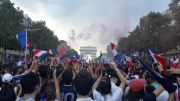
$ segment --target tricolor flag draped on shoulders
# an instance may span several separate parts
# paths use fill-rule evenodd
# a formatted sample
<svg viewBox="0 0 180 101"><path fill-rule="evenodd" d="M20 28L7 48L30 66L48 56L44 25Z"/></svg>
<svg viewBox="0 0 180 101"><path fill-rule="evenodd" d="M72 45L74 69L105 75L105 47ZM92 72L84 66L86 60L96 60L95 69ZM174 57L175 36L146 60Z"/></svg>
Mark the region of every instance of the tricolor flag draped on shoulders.
<svg viewBox="0 0 180 101"><path fill-rule="evenodd" d="M173 67L177 68L179 64L179 60L178 55L176 59L173 63Z"/></svg>
<svg viewBox="0 0 180 101"><path fill-rule="evenodd" d="M122 58L117 52L115 49L115 44L114 43L110 43L111 45L112 52L115 58L115 59L120 61Z"/></svg>
<svg viewBox="0 0 180 101"><path fill-rule="evenodd" d="M160 62L162 64L163 70L164 71L166 71L166 67L164 58L156 54L155 55L154 45L152 44L149 50L150 53L154 62L155 63Z"/></svg>
<svg viewBox="0 0 180 101"><path fill-rule="evenodd" d="M125 60L129 67L132 67L132 62L130 57L125 53L123 49L121 49L122 52L125 57Z"/></svg>
<svg viewBox="0 0 180 101"><path fill-rule="evenodd" d="M34 51L31 52L36 56L42 58L44 56L48 54L47 51L42 50L38 50L38 49Z"/></svg>
<svg viewBox="0 0 180 101"><path fill-rule="evenodd" d="M49 54L55 54L55 51L52 49L51 49L46 52Z"/></svg>
<svg viewBox="0 0 180 101"><path fill-rule="evenodd" d="M164 78L151 68L147 65L140 59L136 56L135 56L141 63L151 74L152 75L156 78L159 83L170 93L174 92L175 91L177 87L171 82L167 79L165 78Z"/></svg>

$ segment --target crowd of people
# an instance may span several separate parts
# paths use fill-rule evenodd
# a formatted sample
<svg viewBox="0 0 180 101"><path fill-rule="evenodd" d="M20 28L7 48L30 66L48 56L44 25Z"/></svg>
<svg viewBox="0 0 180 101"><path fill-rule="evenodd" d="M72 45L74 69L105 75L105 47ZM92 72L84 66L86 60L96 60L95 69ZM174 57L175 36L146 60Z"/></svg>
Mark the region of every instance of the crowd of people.
<svg viewBox="0 0 180 101"><path fill-rule="evenodd" d="M177 86L177 91L169 93L147 69L138 61L134 62L132 68L125 64L121 65L117 65L116 62L104 63L100 62L97 66L93 61L89 62L83 61L81 59L77 59L65 63L64 61L57 60L53 57L44 63L35 61L36 59L34 55L32 62L29 64L24 62L21 66L14 62L7 65L0 64L0 101L179 101L180 97L179 86L180 88L180 69L176 68L176 69L167 66L167 71L162 72L162 67L161 63L155 64L151 64L146 61L146 65L150 66L152 70L163 76L170 80L173 84Z"/></svg>

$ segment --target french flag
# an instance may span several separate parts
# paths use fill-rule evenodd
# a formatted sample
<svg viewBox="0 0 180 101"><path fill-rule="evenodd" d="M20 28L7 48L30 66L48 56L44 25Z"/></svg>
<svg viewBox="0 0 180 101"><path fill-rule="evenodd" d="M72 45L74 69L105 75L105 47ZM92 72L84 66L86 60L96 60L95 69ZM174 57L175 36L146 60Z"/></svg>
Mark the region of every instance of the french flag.
<svg viewBox="0 0 180 101"><path fill-rule="evenodd" d="M33 51L37 49L37 44L33 44Z"/></svg>
<svg viewBox="0 0 180 101"><path fill-rule="evenodd" d="M70 58L70 62L77 62L77 58L74 56Z"/></svg>
<svg viewBox="0 0 180 101"><path fill-rule="evenodd" d="M48 54L47 51L42 50L38 50L38 49L34 51L31 52L36 56L42 58L44 56Z"/></svg>
<svg viewBox="0 0 180 101"><path fill-rule="evenodd" d="M174 60L173 57L173 55L169 61L169 65L171 65L171 67L175 67L173 65Z"/></svg>
<svg viewBox="0 0 180 101"><path fill-rule="evenodd" d="M176 59L173 63L173 65L176 69L177 68L179 64L179 60L178 55Z"/></svg>
<svg viewBox="0 0 180 101"><path fill-rule="evenodd" d="M26 64L28 62L29 58L29 47L27 46L25 51L26 53L26 57L25 55Z"/></svg>
<svg viewBox="0 0 180 101"><path fill-rule="evenodd" d="M55 58L55 59L59 60L60 58L56 53Z"/></svg>
<svg viewBox="0 0 180 101"><path fill-rule="evenodd" d="M83 58L83 54L81 54L81 60Z"/></svg>
<svg viewBox="0 0 180 101"><path fill-rule="evenodd" d="M124 49L121 49L124 56L125 56L125 60L129 67L133 67L132 66L131 58L122 50Z"/></svg>
<svg viewBox="0 0 180 101"><path fill-rule="evenodd" d="M173 83L168 80L169 79L164 78L151 68L142 61L142 60L135 56L141 63L151 74L152 75L156 78L159 83L170 93L174 92L177 88Z"/></svg>
<svg viewBox="0 0 180 101"><path fill-rule="evenodd" d="M96 62L95 66L98 67L98 62Z"/></svg>
<svg viewBox="0 0 180 101"><path fill-rule="evenodd" d="M55 54L55 51L52 49L51 49L46 52L49 54Z"/></svg>
<svg viewBox="0 0 180 101"><path fill-rule="evenodd" d="M75 54L74 57L78 59L80 59L79 55L77 54Z"/></svg>
<svg viewBox="0 0 180 101"><path fill-rule="evenodd" d="M30 42L29 41L28 39L27 42L26 47L29 46L27 47L32 47L34 45Z"/></svg>
<svg viewBox="0 0 180 101"><path fill-rule="evenodd" d="M28 46L31 47L32 47L32 45L27 39L27 30L26 29L21 31L16 35L16 39L17 38L19 42L21 47L23 48Z"/></svg>
<svg viewBox="0 0 180 101"><path fill-rule="evenodd" d="M152 44L149 50L150 53L154 62L155 63L160 62L162 64L163 70L164 71L166 71L166 67L164 58L152 52L156 52L154 50L154 45Z"/></svg>
<svg viewBox="0 0 180 101"><path fill-rule="evenodd" d="M121 60L122 59L120 55L119 55L115 49L115 44L113 43L109 43L111 44L112 52L116 60Z"/></svg>
<svg viewBox="0 0 180 101"><path fill-rule="evenodd" d="M105 61L102 57L102 62L105 63Z"/></svg>
<svg viewBox="0 0 180 101"><path fill-rule="evenodd" d="M21 47L23 48L27 46L26 43L27 45L27 30L26 29L21 31L16 35L16 39L17 38L19 42Z"/></svg>
<svg viewBox="0 0 180 101"><path fill-rule="evenodd" d="M25 58L27 63L29 59L29 47L32 47L32 43L30 43L27 39L26 50L26 57Z"/></svg>
<svg viewBox="0 0 180 101"><path fill-rule="evenodd" d="M18 62L18 66L21 66L25 58L22 58L21 61Z"/></svg>

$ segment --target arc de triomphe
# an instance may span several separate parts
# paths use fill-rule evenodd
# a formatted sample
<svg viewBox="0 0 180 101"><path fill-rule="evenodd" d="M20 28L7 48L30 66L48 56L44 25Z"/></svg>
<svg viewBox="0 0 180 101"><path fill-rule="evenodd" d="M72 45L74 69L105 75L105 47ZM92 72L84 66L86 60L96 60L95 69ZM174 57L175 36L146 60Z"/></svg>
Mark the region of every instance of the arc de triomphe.
<svg viewBox="0 0 180 101"><path fill-rule="evenodd" d="M83 59L85 59L87 54L90 54L91 56L92 61L93 59L97 58L97 54L96 56L97 51L97 47L86 46L84 47L80 47L80 54L83 54Z"/></svg>

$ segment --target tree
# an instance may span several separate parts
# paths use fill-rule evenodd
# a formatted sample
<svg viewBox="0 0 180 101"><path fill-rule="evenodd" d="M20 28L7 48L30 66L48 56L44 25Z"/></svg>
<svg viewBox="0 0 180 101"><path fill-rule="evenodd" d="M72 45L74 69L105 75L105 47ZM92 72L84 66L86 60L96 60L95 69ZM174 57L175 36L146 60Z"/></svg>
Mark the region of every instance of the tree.
<svg viewBox="0 0 180 101"><path fill-rule="evenodd" d="M67 50L67 52L60 58L70 58L76 54L78 54L78 52L73 49L71 49Z"/></svg>
<svg viewBox="0 0 180 101"><path fill-rule="evenodd" d="M23 12L18 6L17 10L13 5L15 5L9 0L2 0L0 4L0 40L1 40L0 44L3 48L3 62L5 58L5 50L8 49L13 50L11 49L15 50L19 50L20 48L19 44L16 38L16 35L19 31L21 29L24 16L23 17Z"/></svg>
<svg viewBox="0 0 180 101"><path fill-rule="evenodd" d="M171 20L172 20L170 16L165 14L162 14L158 12L150 12L148 15L144 16L140 19L140 22L133 31L129 32L129 35L126 37L124 37L118 41L118 52L120 52L122 47L123 50L129 54L135 51L135 48L139 48L142 51L148 52L149 48L152 42L156 47L156 51L159 53L167 51L171 49L175 46L171 43L168 44L169 40L172 41L172 39L175 37L171 35L172 28L170 25ZM167 49L166 45L167 43L169 47Z"/></svg>

